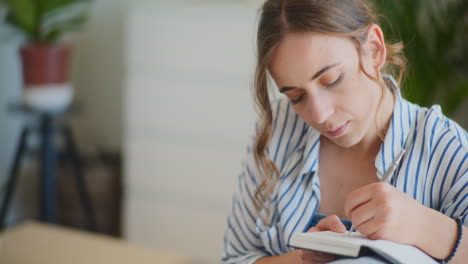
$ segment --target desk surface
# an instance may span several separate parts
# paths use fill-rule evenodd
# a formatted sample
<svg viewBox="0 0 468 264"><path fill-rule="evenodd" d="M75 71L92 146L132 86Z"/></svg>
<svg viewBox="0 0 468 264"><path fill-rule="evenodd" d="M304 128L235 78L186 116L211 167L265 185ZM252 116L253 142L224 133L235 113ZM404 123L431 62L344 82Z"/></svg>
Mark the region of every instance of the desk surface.
<svg viewBox="0 0 468 264"><path fill-rule="evenodd" d="M7 231L0 236L0 263L31 264L53 264L58 263L62 264L107 263L115 264L126 263L137 263L141 264L146 263L183 264L190 263L189 258L172 253L135 245L118 239L113 238L51 225L34 222L27 222Z"/></svg>

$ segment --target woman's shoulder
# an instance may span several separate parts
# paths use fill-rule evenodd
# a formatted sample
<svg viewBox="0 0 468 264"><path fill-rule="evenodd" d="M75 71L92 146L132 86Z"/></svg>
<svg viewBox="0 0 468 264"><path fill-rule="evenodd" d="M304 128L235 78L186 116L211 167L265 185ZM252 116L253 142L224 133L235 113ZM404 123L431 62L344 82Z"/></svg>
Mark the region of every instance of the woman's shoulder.
<svg viewBox="0 0 468 264"><path fill-rule="evenodd" d="M428 140L422 140L429 144L430 147L435 147L437 143L441 141L445 138L455 141L468 153L468 134L466 130L455 121L451 119L444 114L440 105L435 104L428 108L419 105L406 100L402 95L396 81L393 76L384 74L382 75L389 85L398 91L398 103L396 108L399 113L398 117L401 124L401 129L407 127L406 121L411 131L417 131L416 135L422 136L424 138L428 137Z"/></svg>
<svg viewBox="0 0 468 264"><path fill-rule="evenodd" d="M449 144L460 148L461 153L468 154L468 132L458 123L444 114L440 105L435 104L429 108L420 107L416 105L420 111L420 123L424 125L420 134L426 137L426 141L430 144L430 148L434 150L439 149L445 150L439 146L443 145L447 145Z"/></svg>

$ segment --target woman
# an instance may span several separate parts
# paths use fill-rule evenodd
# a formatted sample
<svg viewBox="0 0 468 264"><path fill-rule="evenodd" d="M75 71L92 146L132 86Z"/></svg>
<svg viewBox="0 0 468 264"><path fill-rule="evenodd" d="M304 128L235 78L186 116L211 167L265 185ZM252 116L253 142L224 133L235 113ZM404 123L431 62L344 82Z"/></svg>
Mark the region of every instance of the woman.
<svg viewBox="0 0 468 264"><path fill-rule="evenodd" d="M335 256L311 251L299 250L286 246L292 233L330 230L344 233L353 223L358 231L371 239L383 239L416 246L435 259L452 263L461 263L468 258L468 236L464 236L468 222L468 134L459 125L443 116L438 105L428 109L410 103L402 98L398 87L404 72L404 59L401 54L402 44L386 44L382 30L376 23L375 15L364 0L269 0L264 3L257 36L258 57L255 81L255 93L260 116L253 145L248 149L225 235L223 263L322 263L335 260ZM379 182L393 161L405 149L404 156L389 182ZM282 95L271 104L267 86L267 71L271 76ZM386 263L374 256L368 256L360 263ZM399 71L398 82L389 74L392 66Z"/></svg>

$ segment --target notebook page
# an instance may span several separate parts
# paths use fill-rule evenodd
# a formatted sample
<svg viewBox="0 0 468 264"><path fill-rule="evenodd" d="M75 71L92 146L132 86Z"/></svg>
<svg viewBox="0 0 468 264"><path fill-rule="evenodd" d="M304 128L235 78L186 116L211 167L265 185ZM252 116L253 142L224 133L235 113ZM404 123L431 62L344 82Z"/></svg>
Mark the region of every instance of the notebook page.
<svg viewBox="0 0 468 264"><path fill-rule="evenodd" d="M338 245L362 245L371 248L379 254L394 263L406 263L410 264L419 263L425 263L429 264L436 263L433 259L417 248L412 246L401 244L385 240L372 240L358 232L352 232L348 237L347 233L338 233L330 231L320 231L322 232L301 233L298 240L312 240L328 246L333 244ZM335 252L339 254L339 251Z"/></svg>
<svg viewBox="0 0 468 264"><path fill-rule="evenodd" d="M344 239L341 234L329 231L321 231L323 232L294 233L289 242L289 246L308 249L321 251L336 254L356 257L358 254L362 244L359 240L361 239L359 234L352 234L348 239Z"/></svg>
<svg viewBox="0 0 468 264"><path fill-rule="evenodd" d="M362 243L367 246L373 249L388 259L393 259L401 263L425 263L429 264L433 263L436 264L437 262L422 251L415 247L407 245L396 243L391 241L383 240L368 240Z"/></svg>
<svg viewBox="0 0 468 264"><path fill-rule="evenodd" d="M325 237L335 238L347 243L359 244L370 247L375 250L379 253L384 254L401 263L438 263L422 251L416 247L402 244L396 243L392 241L384 240L372 240L358 232L353 232L348 237L347 233L337 233L330 231L326 231L322 232L316 232L316 234L322 233Z"/></svg>

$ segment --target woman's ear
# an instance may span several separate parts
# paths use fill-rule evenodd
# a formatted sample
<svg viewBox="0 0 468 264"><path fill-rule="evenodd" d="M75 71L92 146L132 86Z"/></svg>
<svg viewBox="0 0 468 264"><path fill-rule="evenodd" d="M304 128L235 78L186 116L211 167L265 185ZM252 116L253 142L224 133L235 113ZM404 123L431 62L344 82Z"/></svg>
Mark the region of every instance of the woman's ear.
<svg viewBox="0 0 468 264"><path fill-rule="evenodd" d="M387 53L386 48L384 37L382 30L377 24L372 24L369 28L367 34L367 38L363 46L365 50L364 53L366 54L365 59L366 68L373 70L368 71L371 72L377 67L380 71L385 64L386 60Z"/></svg>

